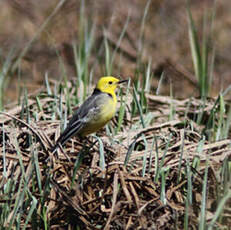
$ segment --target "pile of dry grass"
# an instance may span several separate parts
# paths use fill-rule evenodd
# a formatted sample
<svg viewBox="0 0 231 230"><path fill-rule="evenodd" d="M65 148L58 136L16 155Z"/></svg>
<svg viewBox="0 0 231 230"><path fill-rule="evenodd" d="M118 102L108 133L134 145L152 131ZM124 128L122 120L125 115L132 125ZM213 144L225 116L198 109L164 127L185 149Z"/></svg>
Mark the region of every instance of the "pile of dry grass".
<svg viewBox="0 0 231 230"><path fill-rule="evenodd" d="M50 192L40 198L39 185L31 182L32 178L27 183L31 191L38 201L37 210L42 210L46 206L47 220L52 229L57 228L67 228L68 225L77 226L88 229L183 229L186 211L189 217L189 226L193 229L197 229L201 208L204 173L208 168L207 195L207 214L206 219L209 223L216 209L217 186L223 186L218 184L217 175L224 159L231 156L230 139L209 143L200 136L204 127L197 125L194 121L200 109L201 102L195 99L185 100L173 100L167 97L146 95L149 101L150 114L155 118L155 123L147 128L132 128L133 123L139 123L139 118L129 118L129 111L124 122L123 130L113 137L113 142L105 134L101 134L101 142L93 143L91 139L81 143L76 139L68 142L64 148L65 153L69 159L59 150L57 158L49 152L49 148L59 134L59 122L50 120L49 106L55 100L51 97L44 97L39 101L43 111L38 110L36 98L30 97L27 106L31 115L29 124L19 118L22 114L21 107L14 106L1 116L1 141L0 146L2 159L4 147L6 162L6 172L7 178L14 178L19 181L19 178L23 176L17 151L21 152L25 175L31 170L35 154L31 152L35 150L38 160L38 170L41 180L42 188L50 182ZM185 205L189 183L187 176L189 168L191 172L192 198L192 204ZM102 143L105 157L105 168L99 167L99 147L102 151ZM224 214L224 226L231 225L230 211L225 207ZM208 117L214 102L204 104L204 118ZM174 105L175 115L173 120L169 122L170 105ZM38 111L37 122L32 116L35 111ZM0 170L3 171L3 159L0 163ZM0 174L0 181L4 181L3 174ZM209 162L206 170L206 158ZM24 218L26 219L27 214L25 209ZM13 213L13 203L10 207ZM10 213L8 220L14 214ZM9 202L1 198L2 202ZM74 168L78 169L75 175ZM117 123L115 117L113 124ZM5 225L9 224L6 220ZM79 166L75 167L80 162Z"/></svg>

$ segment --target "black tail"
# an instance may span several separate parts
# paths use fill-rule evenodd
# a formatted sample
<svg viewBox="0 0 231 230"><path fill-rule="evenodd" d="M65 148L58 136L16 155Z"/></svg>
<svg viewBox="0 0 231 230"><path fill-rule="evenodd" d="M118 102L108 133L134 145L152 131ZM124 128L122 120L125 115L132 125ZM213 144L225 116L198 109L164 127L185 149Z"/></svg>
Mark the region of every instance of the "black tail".
<svg viewBox="0 0 231 230"><path fill-rule="evenodd" d="M75 135L77 135L79 131L82 127L83 123L78 121L79 122L75 122L70 125L69 124L60 136L53 147L51 148L51 152L54 153L58 150L57 149L64 145L69 139Z"/></svg>

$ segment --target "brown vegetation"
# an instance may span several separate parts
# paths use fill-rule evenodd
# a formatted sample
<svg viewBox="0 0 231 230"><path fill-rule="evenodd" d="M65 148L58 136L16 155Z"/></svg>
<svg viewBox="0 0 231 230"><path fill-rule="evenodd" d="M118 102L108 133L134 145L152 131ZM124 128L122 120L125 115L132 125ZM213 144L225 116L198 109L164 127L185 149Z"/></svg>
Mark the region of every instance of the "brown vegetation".
<svg viewBox="0 0 231 230"><path fill-rule="evenodd" d="M119 140L113 144L108 136L102 135L103 146L106 164L102 166L99 152L102 147L91 139L81 143L76 138L68 142L64 148L65 154L58 150L58 157L50 153L49 149L59 133L60 127L59 122L51 121L50 110L56 98L47 97L39 100L43 111L39 111L36 99L31 96L27 106L28 111L24 116L31 116L29 124L18 118L23 115L21 109L14 106L1 116L1 121L5 123L1 130L1 138L5 132L5 144L1 141L1 149L5 148L6 167L6 174L8 178L17 178L18 182L23 175L21 169L17 148L21 154L25 176L29 174L33 167L35 156L38 160L38 171L40 175L42 188L46 187L46 183L51 183L50 192L44 197L40 197L39 187L32 178L27 182L30 189L39 202L37 210L43 209L42 205L46 205L46 215L52 229L65 229L69 226L79 226L85 229L144 229L183 229L185 213L189 215L189 225L191 229L197 229L201 209L203 182L205 170L208 170L207 189L207 207L206 222L211 221L217 206L217 198L224 188L225 184L217 184L217 177L224 160L231 157L230 139L211 143L204 141L201 135L204 125L196 125L195 120L201 111L201 101L196 99L184 100L173 100L167 97L147 95L150 112L156 121L146 128L134 128L134 124L139 122L139 117L129 118L130 104L127 102L126 117L122 130L114 136L114 141ZM192 203L185 206L188 182L187 173L190 167L191 172L192 194ZM223 220L224 226L229 226L231 222L229 210L230 202L225 205ZM215 101L204 104L204 120L207 120ZM175 113L174 120L168 121L171 110L170 103L175 107ZM38 121L33 120L33 115L36 111L38 115ZM14 201L11 206L12 211L9 216L13 215ZM76 172L75 169L77 162L81 162ZM37 152L36 156L31 155L32 151ZM146 157L146 169L143 165ZM1 170L3 170L3 161L1 161ZM161 187L164 182L164 193ZM116 126L117 118L113 122ZM0 180L4 182L2 174ZM162 170L159 175L157 170Z"/></svg>

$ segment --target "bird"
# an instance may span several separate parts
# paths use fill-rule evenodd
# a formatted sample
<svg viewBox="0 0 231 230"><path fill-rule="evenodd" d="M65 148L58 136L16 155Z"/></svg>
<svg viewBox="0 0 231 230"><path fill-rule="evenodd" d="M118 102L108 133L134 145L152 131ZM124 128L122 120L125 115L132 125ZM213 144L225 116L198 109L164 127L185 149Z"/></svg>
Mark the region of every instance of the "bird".
<svg viewBox="0 0 231 230"><path fill-rule="evenodd" d="M119 85L123 83L128 82L128 80L121 80L115 77L111 76L104 76L99 79L93 92L83 103L75 112L72 117L69 121L67 126L61 134L57 140L51 151L54 152L61 146L63 146L68 140L74 136L78 136L82 138L92 133L94 133L106 125L114 116L116 112L117 99L115 91Z"/></svg>

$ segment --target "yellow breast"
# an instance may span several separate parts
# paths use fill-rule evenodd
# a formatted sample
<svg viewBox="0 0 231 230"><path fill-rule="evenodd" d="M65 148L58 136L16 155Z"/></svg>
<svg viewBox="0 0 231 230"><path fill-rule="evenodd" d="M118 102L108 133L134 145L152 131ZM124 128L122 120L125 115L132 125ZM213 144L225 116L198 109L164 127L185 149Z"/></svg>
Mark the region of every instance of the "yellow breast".
<svg viewBox="0 0 231 230"><path fill-rule="evenodd" d="M91 121L88 122L81 132L81 136L85 136L92 133L97 131L106 125L114 116L116 112L116 102L115 104L113 98L107 98L107 100L103 103L99 113L92 118Z"/></svg>

